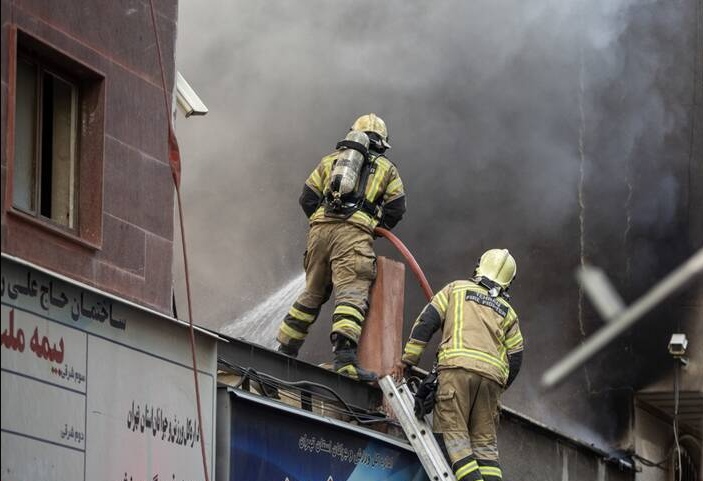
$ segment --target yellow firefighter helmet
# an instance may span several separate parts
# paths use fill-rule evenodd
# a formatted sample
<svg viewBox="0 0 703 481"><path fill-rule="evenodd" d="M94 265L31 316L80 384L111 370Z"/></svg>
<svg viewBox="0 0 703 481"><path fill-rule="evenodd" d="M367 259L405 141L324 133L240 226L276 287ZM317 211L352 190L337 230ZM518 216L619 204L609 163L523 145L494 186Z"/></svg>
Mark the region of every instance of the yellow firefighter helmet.
<svg viewBox="0 0 703 481"><path fill-rule="evenodd" d="M373 113L371 113L358 117L351 127L351 130L356 130L368 133L376 133L380 138L382 145L386 148L390 148L388 141L388 131L384 120Z"/></svg>
<svg viewBox="0 0 703 481"><path fill-rule="evenodd" d="M475 275L487 278L498 284L504 289L508 287L516 275L516 263L513 257L507 249L490 249L483 253L479 260Z"/></svg>

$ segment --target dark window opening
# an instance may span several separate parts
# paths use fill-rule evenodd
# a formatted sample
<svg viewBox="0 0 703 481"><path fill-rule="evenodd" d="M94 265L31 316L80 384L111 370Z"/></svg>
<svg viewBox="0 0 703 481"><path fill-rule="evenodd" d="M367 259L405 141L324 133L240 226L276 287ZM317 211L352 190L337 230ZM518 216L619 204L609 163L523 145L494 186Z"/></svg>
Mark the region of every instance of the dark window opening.
<svg viewBox="0 0 703 481"><path fill-rule="evenodd" d="M15 159L13 169L13 205L28 214L50 220L59 225L72 229L76 228L77 131L78 119L78 90L77 83L31 57L20 55L17 64L15 146Z"/></svg>
<svg viewBox="0 0 703 481"><path fill-rule="evenodd" d="M10 44L12 75L9 86L8 125L13 126L12 138L8 145L9 158L8 201L2 205L9 215L8 224L22 223L24 228L36 229L36 236L59 236L89 249L100 249L102 242L103 159L104 155L106 90L105 75L79 58L59 50L51 44L20 29L10 30Z"/></svg>

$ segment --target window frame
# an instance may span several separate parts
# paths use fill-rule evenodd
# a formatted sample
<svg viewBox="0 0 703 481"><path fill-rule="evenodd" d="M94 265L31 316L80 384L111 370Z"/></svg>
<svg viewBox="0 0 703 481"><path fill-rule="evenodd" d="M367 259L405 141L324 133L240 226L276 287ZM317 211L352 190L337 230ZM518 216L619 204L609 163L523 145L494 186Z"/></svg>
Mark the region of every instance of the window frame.
<svg viewBox="0 0 703 481"><path fill-rule="evenodd" d="M3 203L3 211L13 220L39 229L41 233L57 236L94 251L100 250L102 246L103 163L104 157L106 105L106 78L105 74L53 45L50 42L13 25L9 33L7 143L7 173ZM73 228L41 215L39 202L35 206L35 214L14 205L14 195L15 134L17 63L22 59L27 59L35 64L39 72L46 72L73 86L75 136L74 141ZM38 129L35 141L37 150L41 141ZM35 152L35 157L41 164L41 153ZM42 180L38 176L35 180L35 185ZM40 116L36 114L36 123ZM39 171L39 164L34 168Z"/></svg>
<svg viewBox="0 0 703 481"><path fill-rule="evenodd" d="M51 224L55 228L62 229L74 234L79 232L78 216L80 190L77 180L81 174L78 172L79 166L80 139L78 128L80 121L80 89L79 82L70 75L64 72L58 67L33 54L18 49L16 63L24 61L32 66L36 75L35 93L36 105L33 113L35 131L33 169L34 173L33 198L34 210L28 210L15 204L13 196L11 200L13 209L23 214ZM49 75L58 79L67 84L71 87L71 148L71 183L70 204L71 219L66 225L42 214L42 169L44 151L43 150L44 98L45 92L44 85L45 75ZM14 184L14 171L13 178L8 180ZM13 155L13 164L15 159Z"/></svg>

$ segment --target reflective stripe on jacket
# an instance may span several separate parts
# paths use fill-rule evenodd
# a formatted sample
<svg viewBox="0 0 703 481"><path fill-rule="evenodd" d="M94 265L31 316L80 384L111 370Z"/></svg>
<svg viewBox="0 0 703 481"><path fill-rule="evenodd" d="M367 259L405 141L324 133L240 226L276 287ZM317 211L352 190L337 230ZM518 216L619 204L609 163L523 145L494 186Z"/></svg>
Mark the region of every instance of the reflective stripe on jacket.
<svg viewBox="0 0 703 481"><path fill-rule="evenodd" d="M414 365L418 363L426 345L434 333L441 328L442 332L442 339L439 347L438 358L440 368L460 367L477 372L505 386L509 371L508 355L522 351L524 346L517 315L507 300L501 297L492 297L488 295L488 289L469 280L461 280L450 283L435 295L414 323L410 338L404 350L403 360Z"/></svg>

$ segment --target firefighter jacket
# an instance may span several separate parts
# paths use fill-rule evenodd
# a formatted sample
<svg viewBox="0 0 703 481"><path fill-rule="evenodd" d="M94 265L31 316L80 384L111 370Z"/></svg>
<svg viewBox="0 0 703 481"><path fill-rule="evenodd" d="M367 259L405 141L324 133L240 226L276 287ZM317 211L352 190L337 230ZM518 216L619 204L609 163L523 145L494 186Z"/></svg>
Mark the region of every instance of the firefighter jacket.
<svg viewBox="0 0 703 481"><path fill-rule="evenodd" d="M346 219L342 219L326 216L323 200L333 166L340 152L338 151L324 157L306 181L300 200L301 206L308 217L311 225L326 222L349 222L372 234L377 225L390 229L394 227L402 217L405 211L405 195L402 182L396 167L389 159L382 155L370 155L369 164L369 173L364 190L363 203L365 208L360 208Z"/></svg>
<svg viewBox="0 0 703 481"><path fill-rule="evenodd" d="M459 367L478 373L507 387L515 378L522 359L523 341L516 312L504 297L491 297L488 293L488 289L471 280L459 280L448 284L431 299L413 325L410 338L405 347L402 359L405 363L417 365L426 346L435 332L441 329L442 337L438 352L438 363L439 369Z"/></svg>

